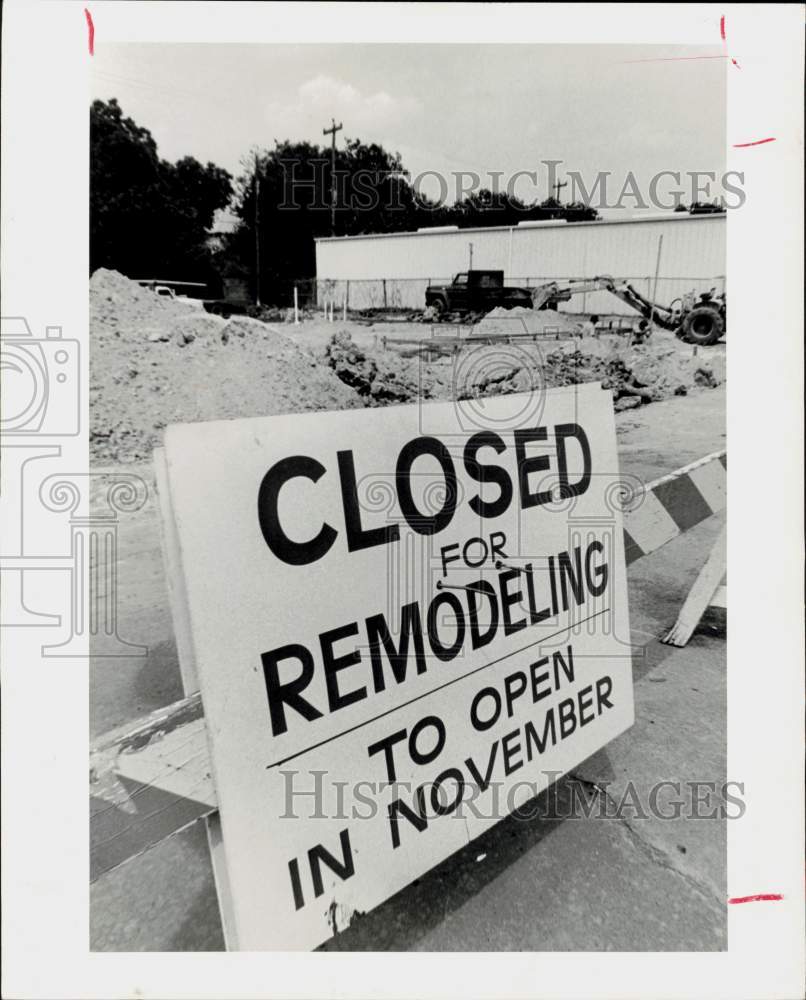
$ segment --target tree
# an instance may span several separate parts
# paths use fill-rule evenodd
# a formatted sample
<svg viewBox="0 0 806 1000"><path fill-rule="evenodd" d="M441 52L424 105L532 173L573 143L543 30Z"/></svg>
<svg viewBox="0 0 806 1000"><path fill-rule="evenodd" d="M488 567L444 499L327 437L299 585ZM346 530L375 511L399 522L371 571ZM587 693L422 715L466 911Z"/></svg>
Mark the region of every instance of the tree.
<svg viewBox="0 0 806 1000"><path fill-rule="evenodd" d="M156 142L149 131L125 116L116 99L106 102L94 100L90 113L90 266L93 271L99 267L113 268L133 278L153 277L189 281L210 281L215 275L212 256L206 244L215 212L227 205L232 195L231 175L211 162L204 166L192 157L185 157L173 164L159 158Z"/></svg>
<svg viewBox="0 0 806 1000"><path fill-rule="evenodd" d="M724 204L720 203L718 199L711 202L699 201L694 201L689 209L689 213L693 215L700 214L720 214L726 211Z"/></svg>
<svg viewBox="0 0 806 1000"><path fill-rule="evenodd" d="M220 257L226 273L248 273L255 291L255 259L260 256L260 294L263 301L290 301L294 280L315 275L315 238L331 235L331 150L310 143L285 140L270 150L256 150L242 159L243 173L238 179L233 210L242 222L226 239ZM342 149L337 150L335 175L337 192L336 235L353 235L370 232L391 232L434 223L429 201L417 197L406 176L399 154L389 153L377 144L364 144L358 139L348 139ZM259 231L256 239L256 219Z"/></svg>
<svg viewBox="0 0 806 1000"><path fill-rule="evenodd" d="M598 219L598 211L580 202L576 202L565 205L553 197L546 198L543 202L528 204L517 197L503 192L492 192L486 188L469 195L446 210L446 218L449 223L462 227L513 226L523 221L539 221L555 219L565 219L570 222Z"/></svg>

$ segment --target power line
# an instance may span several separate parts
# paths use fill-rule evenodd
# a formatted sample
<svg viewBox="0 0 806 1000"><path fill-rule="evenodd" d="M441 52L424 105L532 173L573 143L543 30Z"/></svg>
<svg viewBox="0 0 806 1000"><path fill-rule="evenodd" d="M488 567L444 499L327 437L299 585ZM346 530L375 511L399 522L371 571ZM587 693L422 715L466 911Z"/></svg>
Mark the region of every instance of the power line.
<svg viewBox="0 0 806 1000"><path fill-rule="evenodd" d="M255 262L256 280L255 293L257 306L261 306L260 293L260 223L259 204L260 188L259 165L258 154L256 149L255 154L254 192L255 200Z"/></svg>
<svg viewBox="0 0 806 1000"><path fill-rule="evenodd" d="M170 84L160 83L115 74L99 70L95 70L92 76L102 82L105 81L114 85L124 85L154 92L163 96L169 94L189 100L201 102L212 102L231 110L231 104L220 95L208 94L179 87Z"/></svg>

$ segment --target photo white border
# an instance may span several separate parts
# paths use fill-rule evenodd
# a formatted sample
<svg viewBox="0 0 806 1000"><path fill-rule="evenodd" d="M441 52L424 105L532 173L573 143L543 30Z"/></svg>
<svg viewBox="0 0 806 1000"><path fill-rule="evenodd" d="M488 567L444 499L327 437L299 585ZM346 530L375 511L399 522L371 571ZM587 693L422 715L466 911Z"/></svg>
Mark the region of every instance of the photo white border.
<svg viewBox="0 0 806 1000"><path fill-rule="evenodd" d="M790 997L802 994L804 976L803 671L802 281L803 13L802 5L512 5L398 4L330 4L11 2L3 10L2 163L2 314L26 316L36 333L55 323L82 341L84 386L88 375L88 50L84 6L92 12L96 42L454 42L719 44L720 17L726 17L728 87L727 169L745 171L746 205L728 216L728 274L730 325L728 409L729 501L728 776L745 783L746 814L728 828L728 895L781 892L782 902L728 906L728 949L725 953L245 954L90 954L88 927L88 673L86 660L38 660L38 646L24 630L5 630L2 636L3 864L3 995L10 997L467 997ZM87 469L87 441L82 438L69 453L73 472ZM770 136L776 141L753 147L732 146Z"/></svg>

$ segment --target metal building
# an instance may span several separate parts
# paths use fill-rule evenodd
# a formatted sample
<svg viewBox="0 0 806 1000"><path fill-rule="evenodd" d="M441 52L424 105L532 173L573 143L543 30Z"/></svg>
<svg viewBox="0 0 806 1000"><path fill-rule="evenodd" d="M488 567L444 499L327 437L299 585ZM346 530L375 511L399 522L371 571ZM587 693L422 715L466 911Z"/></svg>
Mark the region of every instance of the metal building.
<svg viewBox="0 0 806 1000"><path fill-rule="evenodd" d="M588 278L604 274L631 281L647 298L652 296L660 240L663 236L656 301L665 305L686 292L724 288L726 244L726 215L672 213L642 217L571 223L561 221L525 222L512 227L465 228L441 227L401 233L324 238L316 240L317 300L350 307L423 307L425 287L430 283L450 281L454 273L468 269L472 255L473 267L503 269L508 284L533 285L552 279ZM595 292L563 305L567 311L629 314L629 308L606 293Z"/></svg>

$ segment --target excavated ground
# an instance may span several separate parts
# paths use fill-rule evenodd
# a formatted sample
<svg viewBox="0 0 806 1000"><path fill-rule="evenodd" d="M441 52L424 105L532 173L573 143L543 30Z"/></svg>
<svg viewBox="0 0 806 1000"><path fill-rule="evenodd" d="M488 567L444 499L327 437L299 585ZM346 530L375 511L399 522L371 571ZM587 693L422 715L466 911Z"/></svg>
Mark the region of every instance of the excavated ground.
<svg viewBox="0 0 806 1000"><path fill-rule="evenodd" d="M91 448L93 460L103 464L147 461L169 423L384 405L424 400L470 399L594 381L613 391L617 411L720 385L725 376L723 347L695 352L669 334L657 331L648 343L630 345L623 335L586 336L582 325L562 313L496 309L470 331L474 335L529 333L537 338L489 346L467 343L450 356L432 359L415 351L407 358L394 348L396 338L429 340L433 332L423 323L390 323L371 328L359 322L326 323L319 320L273 325L240 316L225 321L183 301L162 298L117 273L100 269L90 281L91 343Z"/></svg>

